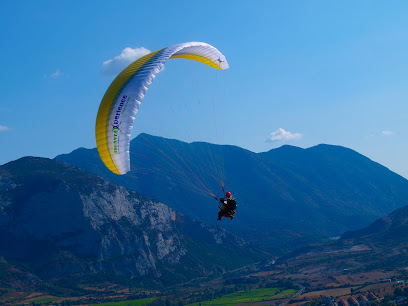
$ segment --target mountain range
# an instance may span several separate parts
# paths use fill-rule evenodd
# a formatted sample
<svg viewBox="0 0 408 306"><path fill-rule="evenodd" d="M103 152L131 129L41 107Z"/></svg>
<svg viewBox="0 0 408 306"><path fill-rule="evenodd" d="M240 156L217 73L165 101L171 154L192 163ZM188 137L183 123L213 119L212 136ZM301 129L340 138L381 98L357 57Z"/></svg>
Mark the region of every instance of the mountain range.
<svg viewBox="0 0 408 306"><path fill-rule="evenodd" d="M402 265L406 262L406 245L408 181L351 149L337 146L321 145L306 149L285 146L262 153L256 153L234 146L222 146L205 143L188 143L142 134L131 142L131 173L121 176L113 174L102 164L96 149L79 149L51 160L37 157L26 157L0 166L0 270L2 286L25 289L61 282L78 284L115 278L126 283L130 281L144 287L159 287L189 281L197 277L214 277L234 269L272 258L291 250L298 250L280 257L279 261L294 267L317 261L327 263L327 270L351 268L369 270L383 266ZM222 196L222 183L237 197L238 207L235 219L216 221L217 204L211 195ZM342 234L341 238L333 242L311 246L304 246L311 242Z"/></svg>
<svg viewBox="0 0 408 306"><path fill-rule="evenodd" d="M130 189L155 198L175 209L210 224L216 223L217 203L205 192L209 190L218 197L222 196L220 181L233 193L239 204L234 222L222 223L223 226L238 233L247 239L270 245L276 248L288 248L309 242L316 238L338 236L346 231L362 228L377 219L408 203L408 181L385 167L348 148L324 144L305 149L286 145L263 153L255 153L235 146L217 145L200 142L189 143L143 134L141 134L131 141L130 151L131 171L125 175L119 176L112 173L101 162L97 150L80 148L68 154L59 155L54 159L73 165Z"/></svg>

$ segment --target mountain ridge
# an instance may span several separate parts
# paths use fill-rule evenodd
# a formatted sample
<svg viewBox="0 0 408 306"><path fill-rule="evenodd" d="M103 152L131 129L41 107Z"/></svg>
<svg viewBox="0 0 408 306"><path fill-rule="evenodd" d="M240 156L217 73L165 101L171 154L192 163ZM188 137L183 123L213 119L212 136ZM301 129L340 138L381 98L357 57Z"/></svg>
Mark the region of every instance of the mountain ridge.
<svg viewBox="0 0 408 306"><path fill-rule="evenodd" d="M203 142L186 143L178 140L169 140L161 137L142 134L130 141L131 169L144 168L143 173L132 170L128 175L118 176L110 173L101 162L96 149L87 149L58 156L54 159L69 163L144 194L152 196L180 211L211 224L215 223L216 203L177 184L168 169L171 162L177 161L178 156L182 157L177 169L193 169L202 180L209 183L208 188L218 196L222 194L218 183L213 181L213 167L215 156L223 163L221 169L226 179L226 188L232 191L238 202L236 221L227 226L241 233L254 229L265 233L260 240L266 239L279 240L290 239L285 233L292 232L304 238L308 236L338 236L348 230L357 229L359 225L363 226L401 206L408 200L408 180L349 148L324 144L305 149L292 146L285 146L260 153L256 153L235 146L210 144Z"/></svg>

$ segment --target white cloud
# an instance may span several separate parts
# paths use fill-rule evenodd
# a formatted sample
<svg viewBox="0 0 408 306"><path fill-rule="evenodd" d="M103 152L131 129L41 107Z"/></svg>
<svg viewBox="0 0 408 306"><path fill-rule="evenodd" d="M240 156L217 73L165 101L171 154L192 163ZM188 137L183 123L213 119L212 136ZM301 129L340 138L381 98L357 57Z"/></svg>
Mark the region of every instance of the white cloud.
<svg viewBox="0 0 408 306"><path fill-rule="evenodd" d="M60 77L64 75L65 74L61 72L60 69L58 69L53 73L51 74L51 78L56 78Z"/></svg>
<svg viewBox="0 0 408 306"><path fill-rule="evenodd" d="M6 131L10 129L6 126L4 126L0 125L0 133L2 131Z"/></svg>
<svg viewBox="0 0 408 306"><path fill-rule="evenodd" d="M394 131L387 130L383 130L381 133L381 134L386 135L393 135L394 133Z"/></svg>
<svg viewBox="0 0 408 306"><path fill-rule="evenodd" d="M123 49L120 55L116 56L112 59L103 62L101 69L101 73L108 76L115 76L121 72L125 68L130 64L139 58L151 52L151 51L143 47L133 49L128 47Z"/></svg>
<svg viewBox="0 0 408 306"><path fill-rule="evenodd" d="M57 70L49 75L45 74L44 73L44 78L52 77L50 78L55 79L65 76L65 74L59 69L55 69Z"/></svg>
<svg viewBox="0 0 408 306"><path fill-rule="evenodd" d="M286 131L282 128L280 128L274 132L273 131L267 139L265 139L265 142L286 141L297 140L301 138L302 136L302 134L298 133L292 133L288 131Z"/></svg>

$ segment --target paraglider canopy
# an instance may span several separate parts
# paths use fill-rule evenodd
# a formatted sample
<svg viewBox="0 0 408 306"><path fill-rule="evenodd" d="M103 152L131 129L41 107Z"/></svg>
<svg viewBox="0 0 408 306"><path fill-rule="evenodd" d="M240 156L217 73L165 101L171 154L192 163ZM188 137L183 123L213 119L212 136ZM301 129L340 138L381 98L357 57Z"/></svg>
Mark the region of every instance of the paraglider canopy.
<svg viewBox="0 0 408 306"><path fill-rule="evenodd" d="M120 174L124 174L130 171L130 159L129 152L131 132L135 118L144 96L155 77L160 71L168 59L173 58L182 58L189 59L201 62L215 69L225 69L229 68L227 61L224 55L214 47L208 44L200 42L189 42L175 45L152 52L135 61L120 73L111 84L105 94L101 102L97 116L95 132L98 152L103 162L113 173Z"/></svg>

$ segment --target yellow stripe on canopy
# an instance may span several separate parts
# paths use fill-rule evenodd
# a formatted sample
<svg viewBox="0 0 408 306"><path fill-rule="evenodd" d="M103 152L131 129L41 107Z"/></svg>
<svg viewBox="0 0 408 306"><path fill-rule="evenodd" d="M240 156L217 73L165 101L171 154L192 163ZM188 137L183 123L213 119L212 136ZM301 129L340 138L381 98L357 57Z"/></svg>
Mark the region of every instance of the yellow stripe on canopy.
<svg viewBox="0 0 408 306"><path fill-rule="evenodd" d="M221 67L208 59L204 57L196 55L186 54L181 54L177 55L174 55L169 58L183 58L197 61L205 64L213 68L218 69L222 69Z"/></svg>
<svg viewBox="0 0 408 306"><path fill-rule="evenodd" d="M98 111L95 130L97 146L98 151L101 158L104 163L113 173L120 174L113 162L108 148L106 131L107 129L107 125L109 125L108 118L109 111L113 101L118 92L131 76L135 73L145 64L158 52L163 49L159 49L144 56L134 62L121 72L110 85L103 98Z"/></svg>

